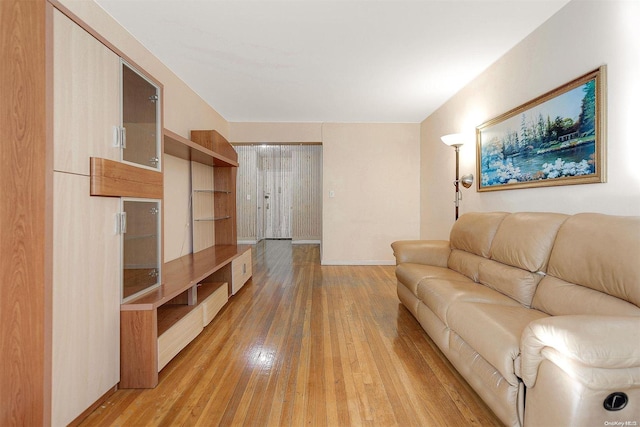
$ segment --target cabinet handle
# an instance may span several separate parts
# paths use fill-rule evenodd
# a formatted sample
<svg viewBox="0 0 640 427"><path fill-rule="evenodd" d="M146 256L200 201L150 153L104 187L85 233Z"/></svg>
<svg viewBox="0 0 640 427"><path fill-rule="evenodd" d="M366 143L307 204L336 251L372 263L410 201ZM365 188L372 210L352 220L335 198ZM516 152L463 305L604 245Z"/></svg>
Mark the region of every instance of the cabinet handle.
<svg viewBox="0 0 640 427"><path fill-rule="evenodd" d="M113 126L113 147L120 147L121 145L120 141L121 133L121 128L118 126Z"/></svg>
<svg viewBox="0 0 640 427"><path fill-rule="evenodd" d="M113 146L116 147L122 148L126 148L126 128L121 126L114 126L113 129Z"/></svg>
<svg viewBox="0 0 640 427"><path fill-rule="evenodd" d="M127 229L126 212L116 213L116 225L115 223L116 234L125 234L127 231Z"/></svg>
<svg viewBox="0 0 640 427"><path fill-rule="evenodd" d="M124 150L126 147L126 129L125 127L121 127L121 145Z"/></svg>

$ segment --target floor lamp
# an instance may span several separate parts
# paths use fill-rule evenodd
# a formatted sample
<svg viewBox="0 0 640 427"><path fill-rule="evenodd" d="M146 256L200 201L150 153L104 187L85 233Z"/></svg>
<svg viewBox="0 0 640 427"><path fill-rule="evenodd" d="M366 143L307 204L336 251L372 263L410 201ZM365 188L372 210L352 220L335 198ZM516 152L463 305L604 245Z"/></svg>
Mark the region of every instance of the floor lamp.
<svg viewBox="0 0 640 427"><path fill-rule="evenodd" d="M449 146L455 147L455 178L454 182L455 190L455 198L454 202L455 206L455 220L457 220L459 216L459 203L462 198L459 185L462 184L464 188L469 188L473 182L473 175L469 174L459 177L459 149L464 143L467 136L463 134L449 134L441 137L442 142Z"/></svg>

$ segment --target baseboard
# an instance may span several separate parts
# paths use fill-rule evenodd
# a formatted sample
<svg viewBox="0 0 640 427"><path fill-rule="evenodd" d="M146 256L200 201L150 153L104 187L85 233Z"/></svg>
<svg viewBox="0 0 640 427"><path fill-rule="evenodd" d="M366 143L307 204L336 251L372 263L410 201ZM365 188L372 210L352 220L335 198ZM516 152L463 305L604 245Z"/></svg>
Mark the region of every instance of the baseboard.
<svg viewBox="0 0 640 427"><path fill-rule="evenodd" d="M362 266L371 265L396 265L396 262L392 260L322 260L320 265L334 265L338 266L343 265L343 266L356 265L364 265Z"/></svg>
<svg viewBox="0 0 640 427"><path fill-rule="evenodd" d="M257 244L257 240L238 240L237 243L239 245L253 245Z"/></svg>
<svg viewBox="0 0 640 427"><path fill-rule="evenodd" d="M292 244L321 244L321 240L292 240Z"/></svg>
<svg viewBox="0 0 640 427"><path fill-rule="evenodd" d="M93 404L84 411L69 424L68 423L68 427L74 427L78 426L92 413L99 407L113 394L118 390L118 385L116 384L103 395Z"/></svg>

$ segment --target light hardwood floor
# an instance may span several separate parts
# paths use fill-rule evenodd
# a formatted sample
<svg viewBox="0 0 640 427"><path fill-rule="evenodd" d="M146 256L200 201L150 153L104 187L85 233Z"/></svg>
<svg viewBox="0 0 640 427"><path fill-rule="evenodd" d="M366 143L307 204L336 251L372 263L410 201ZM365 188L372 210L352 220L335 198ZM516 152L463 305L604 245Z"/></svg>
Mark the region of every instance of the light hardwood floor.
<svg viewBox="0 0 640 427"><path fill-rule="evenodd" d="M188 426L244 425L251 426L470 426L500 426L500 422L455 371L396 297L394 266L320 266L318 245L293 245L288 241L263 241L254 248L253 278L238 292L205 330L161 371L159 386L150 390L119 390L85 420L83 426L183 425Z"/></svg>

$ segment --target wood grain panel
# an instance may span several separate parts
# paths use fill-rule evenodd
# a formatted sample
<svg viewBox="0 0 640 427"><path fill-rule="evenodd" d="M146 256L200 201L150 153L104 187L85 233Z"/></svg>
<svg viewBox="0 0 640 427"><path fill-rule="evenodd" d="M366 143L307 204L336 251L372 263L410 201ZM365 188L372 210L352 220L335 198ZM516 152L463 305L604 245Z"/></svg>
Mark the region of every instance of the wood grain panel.
<svg viewBox="0 0 640 427"><path fill-rule="evenodd" d="M122 305L121 310L129 311L142 310L151 310L168 302L189 288L201 282L216 272L229 266L229 273L231 261L244 251L243 247L229 245L225 246L215 246L199 252L188 254L164 264L163 269L163 283L161 287ZM214 279L218 281L227 282L231 280L230 274L222 280Z"/></svg>
<svg viewBox="0 0 640 427"><path fill-rule="evenodd" d="M157 310L146 310L144 311L121 311L121 326L120 357L121 361L120 368L120 388L139 388L154 387L158 382L157 343Z"/></svg>
<svg viewBox="0 0 640 427"><path fill-rule="evenodd" d="M234 161L238 160L237 153L227 140L219 133L215 130L192 130L190 134L191 140L211 151L217 153Z"/></svg>
<svg viewBox="0 0 640 427"><path fill-rule="evenodd" d="M232 261L232 272L231 293L235 295L249 279L252 275L252 269L251 248L249 247L244 253Z"/></svg>
<svg viewBox="0 0 640 427"><path fill-rule="evenodd" d="M203 308L201 304L193 308L190 306L185 306L185 308L191 308L188 313L177 322L168 330L158 337L158 370L160 370L187 345L203 330Z"/></svg>
<svg viewBox="0 0 640 427"><path fill-rule="evenodd" d="M233 160L230 158L225 157L179 135L167 129L163 129L164 145L164 153L186 160L193 161L208 165L225 166L238 166L237 159Z"/></svg>
<svg viewBox="0 0 640 427"><path fill-rule="evenodd" d="M119 381L120 305L120 238L114 231L115 216L120 208L118 198L97 198L89 196L89 177L79 175L54 172L53 295L53 373L52 420L54 425L67 425Z"/></svg>
<svg viewBox="0 0 640 427"><path fill-rule="evenodd" d="M228 301L228 283L203 283L198 288L198 298L202 301L203 313L203 326L206 327L214 318Z"/></svg>
<svg viewBox="0 0 640 427"><path fill-rule="evenodd" d="M225 218L215 222L215 245L237 245L236 194L236 182L237 168L233 167L214 167L214 183L216 191L214 205L214 210L216 218Z"/></svg>
<svg viewBox="0 0 640 427"><path fill-rule="evenodd" d="M119 68L120 64L118 56L60 12L55 9L54 14L53 70L54 110L54 170L89 175L89 157L96 157L118 160L121 155L120 148L114 146L113 141L114 128L120 125L120 99Z"/></svg>
<svg viewBox="0 0 640 427"><path fill-rule="evenodd" d="M163 177L161 172L154 171L106 159L92 157L90 160L90 168L91 184L90 195L95 196L120 197L131 197L157 199L162 199L163 195Z"/></svg>
<svg viewBox="0 0 640 427"><path fill-rule="evenodd" d="M500 422L455 370L424 332L417 321L397 300L394 266L321 266L319 245L293 245L284 241L265 241L255 247L253 279L231 299L205 330L166 366L156 389L132 393L121 389L111 397L108 404L94 412L85 422L85 426L114 425L145 425L152 419L154 425L341 426L358 425L381 426L501 426Z"/></svg>
<svg viewBox="0 0 640 427"><path fill-rule="evenodd" d="M46 20L45 1L2 0L0 5L0 186L2 193L0 201L0 333L1 362L0 367L0 425L46 425L50 423L50 313L51 279L50 275L51 255L50 248L51 240L50 205L52 168L47 118L47 105Z"/></svg>

